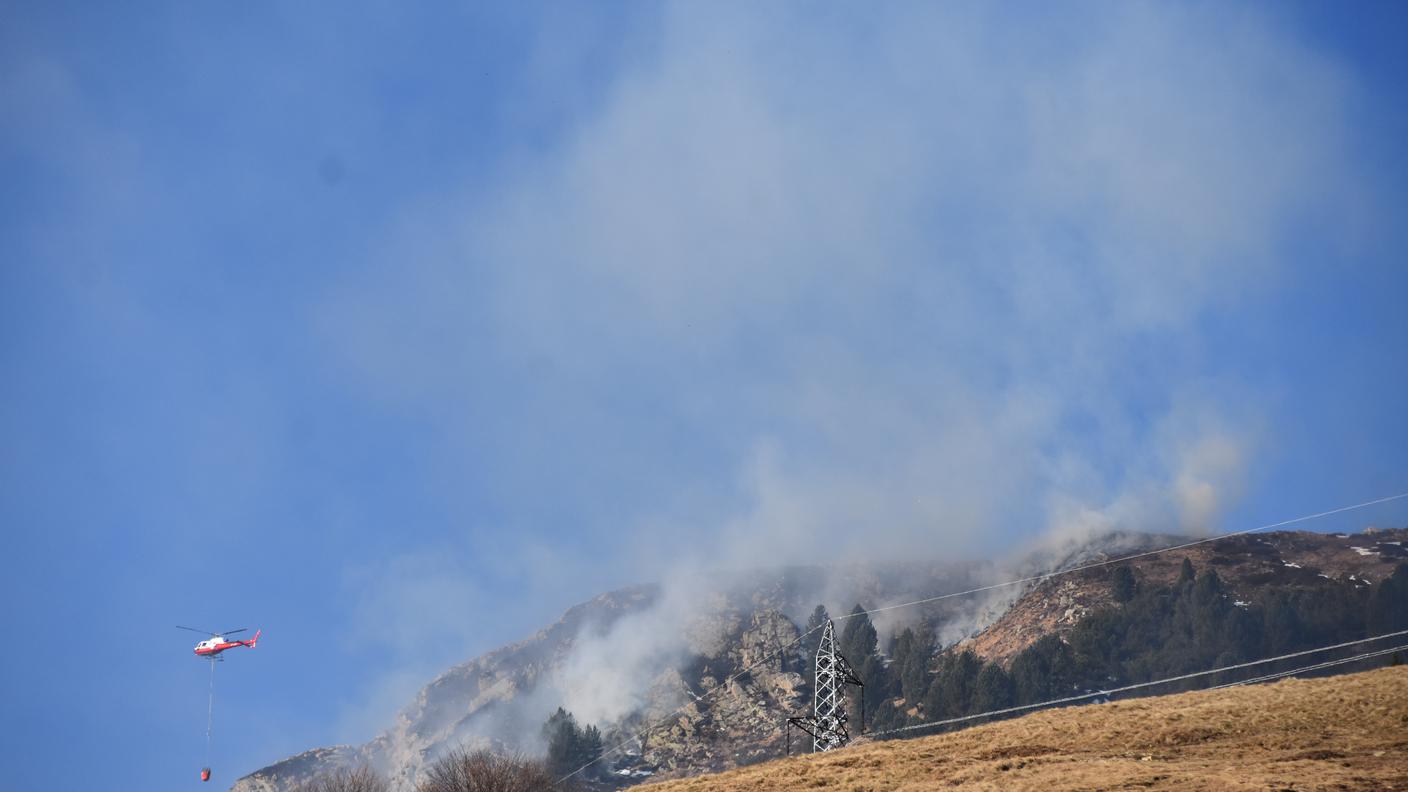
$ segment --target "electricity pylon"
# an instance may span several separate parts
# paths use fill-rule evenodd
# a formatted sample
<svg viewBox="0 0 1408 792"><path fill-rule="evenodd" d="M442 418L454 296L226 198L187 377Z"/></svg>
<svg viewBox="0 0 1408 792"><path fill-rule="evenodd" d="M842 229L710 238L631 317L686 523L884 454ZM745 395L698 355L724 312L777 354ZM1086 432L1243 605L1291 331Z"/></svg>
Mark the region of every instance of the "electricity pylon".
<svg viewBox="0 0 1408 792"><path fill-rule="evenodd" d="M861 689L861 731L864 732L864 685L845 658L835 649L834 623L829 618L825 624L816 655L813 715L788 718L785 727L788 753L790 754L790 730L793 725L812 735L814 751L823 752L846 745L850 739L846 724L848 718L844 693L844 685L855 685Z"/></svg>

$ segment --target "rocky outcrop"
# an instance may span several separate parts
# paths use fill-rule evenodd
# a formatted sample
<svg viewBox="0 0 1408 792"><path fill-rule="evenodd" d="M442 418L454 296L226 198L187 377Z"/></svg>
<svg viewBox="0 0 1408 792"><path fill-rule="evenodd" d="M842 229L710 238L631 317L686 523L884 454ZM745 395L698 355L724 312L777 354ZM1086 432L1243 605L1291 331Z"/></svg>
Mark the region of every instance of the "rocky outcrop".
<svg viewBox="0 0 1408 792"><path fill-rule="evenodd" d="M239 780L231 789L243 792L281 792L310 781L319 774L338 769L354 767L364 762L364 755L360 748L352 746L335 746L327 748L318 748L296 755Z"/></svg>
<svg viewBox="0 0 1408 792"><path fill-rule="evenodd" d="M662 727L644 734L642 760L661 769L662 776L682 775L704 769L727 769L779 755L785 714L802 711L809 688L798 667L800 656L796 643L800 631L790 619L775 609L752 612L746 624L733 633L714 658L703 658L695 696ZM718 690L707 698L698 694Z"/></svg>
<svg viewBox="0 0 1408 792"><path fill-rule="evenodd" d="M1185 557L1198 569L1215 569L1236 597L1249 601L1262 589L1313 586L1327 578L1367 585L1390 575L1398 564L1408 560L1408 529L1372 529L1358 534L1326 534L1284 531L1231 537L1168 552L1145 556L1128 562L1138 581L1163 586L1176 580ZM1111 565L1049 579L1030 588L985 630L962 644L986 660L1007 661L1046 634L1064 635L1089 612L1111 602ZM1126 556L1127 545L1116 552L1087 554L1082 563Z"/></svg>
<svg viewBox="0 0 1408 792"><path fill-rule="evenodd" d="M525 640L494 651L450 669L429 683L397 717L390 728L365 745L316 749L277 762L235 782L231 792L284 792L321 771L366 763L391 777L395 789L411 789L425 766L446 748L462 745L499 745L493 731L532 730L542 723L524 724L494 722L494 729L482 728L524 692L534 690L560 665L585 625L610 625L623 616L646 609L655 602L659 589L645 586L608 593L569 610L558 622Z"/></svg>

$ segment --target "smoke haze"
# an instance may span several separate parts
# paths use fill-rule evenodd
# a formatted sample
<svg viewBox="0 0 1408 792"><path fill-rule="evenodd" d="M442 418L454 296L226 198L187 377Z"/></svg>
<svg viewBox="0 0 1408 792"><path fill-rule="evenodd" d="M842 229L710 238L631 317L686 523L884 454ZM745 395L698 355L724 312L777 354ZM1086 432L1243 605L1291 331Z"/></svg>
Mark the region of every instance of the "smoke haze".
<svg viewBox="0 0 1408 792"><path fill-rule="evenodd" d="M661 605L582 640L559 680L564 703L588 721L616 719L636 707L653 670L680 656L700 571L860 560L979 558L1039 540L1062 546L1117 529L1208 534L1246 490L1260 437L1252 406L1264 394L1234 377L1204 374L1206 317L1229 315L1277 287L1289 229L1309 216L1348 227L1356 163L1341 127L1349 91L1336 65L1303 48L1254 11L1146 5L1082 9L1041 34L1009 29L1001 10L980 6L901 5L824 13L673 4L592 110L548 145L511 156L487 183L432 202L389 238L371 277L331 299L324 322L337 353L387 400L432 413L454 436L449 455L493 449L497 464L473 472L523 520L570 520L578 532L545 566L582 552L621 581L663 580ZM971 605L970 619L1004 606L1007 593ZM551 513L530 504L543 489L557 496ZM943 640L958 640L968 628L958 619Z"/></svg>
<svg viewBox="0 0 1408 792"><path fill-rule="evenodd" d="M1408 490L1405 250L1408 12L1380 3L1345 14L1321 4L1079 4L1018 8L980 3L779 3L167 4L140 12L55 0L8 7L0 38L0 361L9 375L0 394L0 512L10 549L3 630L26 644L0 658L11 725L0 748L16 788L78 788L87 776L54 774L78 746L113 788L172 789L202 764L208 681L170 625L264 628L259 649L222 668L210 765L226 779L315 745L365 742L448 668L521 639L597 593L657 580L657 605L624 621L586 625L559 678L485 711L477 729L529 742L558 703L604 719L655 698L648 676L734 625L691 623L694 606L749 570L787 567L798 589L785 614L800 623L814 606L884 605L942 578L957 587L1002 575L1006 557L1063 558L1089 536L1115 530L1205 534L1280 520ZM1408 522L1406 500L1304 524L1323 532ZM937 608L947 643L1005 604L997 595ZM99 666L74 647L75 630L110 651ZM883 640L907 612L876 615ZM884 588L853 565L890 570Z"/></svg>

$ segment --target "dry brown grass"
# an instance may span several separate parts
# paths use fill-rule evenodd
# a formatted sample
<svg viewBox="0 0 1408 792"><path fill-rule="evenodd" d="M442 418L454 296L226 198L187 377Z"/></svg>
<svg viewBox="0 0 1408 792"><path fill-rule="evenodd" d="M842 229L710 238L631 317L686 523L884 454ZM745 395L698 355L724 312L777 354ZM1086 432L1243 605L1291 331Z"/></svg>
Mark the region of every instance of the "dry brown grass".
<svg viewBox="0 0 1408 792"><path fill-rule="evenodd" d="M915 792L956 788L983 790L1146 790L1408 790L1408 665L1343 676L1166 696L1040 712L1022 718L924 738L854 745L844 750L777 761L715 775L659 783L642 788L654 792L835 790L839 792Z"/></svg>

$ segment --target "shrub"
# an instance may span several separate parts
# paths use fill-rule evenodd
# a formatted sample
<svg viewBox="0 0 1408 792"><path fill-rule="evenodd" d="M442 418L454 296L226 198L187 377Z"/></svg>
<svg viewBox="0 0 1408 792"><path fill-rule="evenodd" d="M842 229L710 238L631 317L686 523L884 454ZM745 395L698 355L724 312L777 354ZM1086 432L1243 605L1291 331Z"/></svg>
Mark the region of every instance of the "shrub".
<svg viewBox="0 0 1408 792"><path fill-rule="evenodd" d="M306 782L295 787L293 792L388 792L389 786L387 780L366 765L353 769L344 768L321 774Z"/></svg>
<svg viewBox="0 0 1408 792"><path fill-rule="evenodd" d="M558 787L556 779L542 763L516 754L503 754L481 749L474 750L458 748L443 756L431 765L424 780L418 785L417 792L538 792Z"/></svg>

